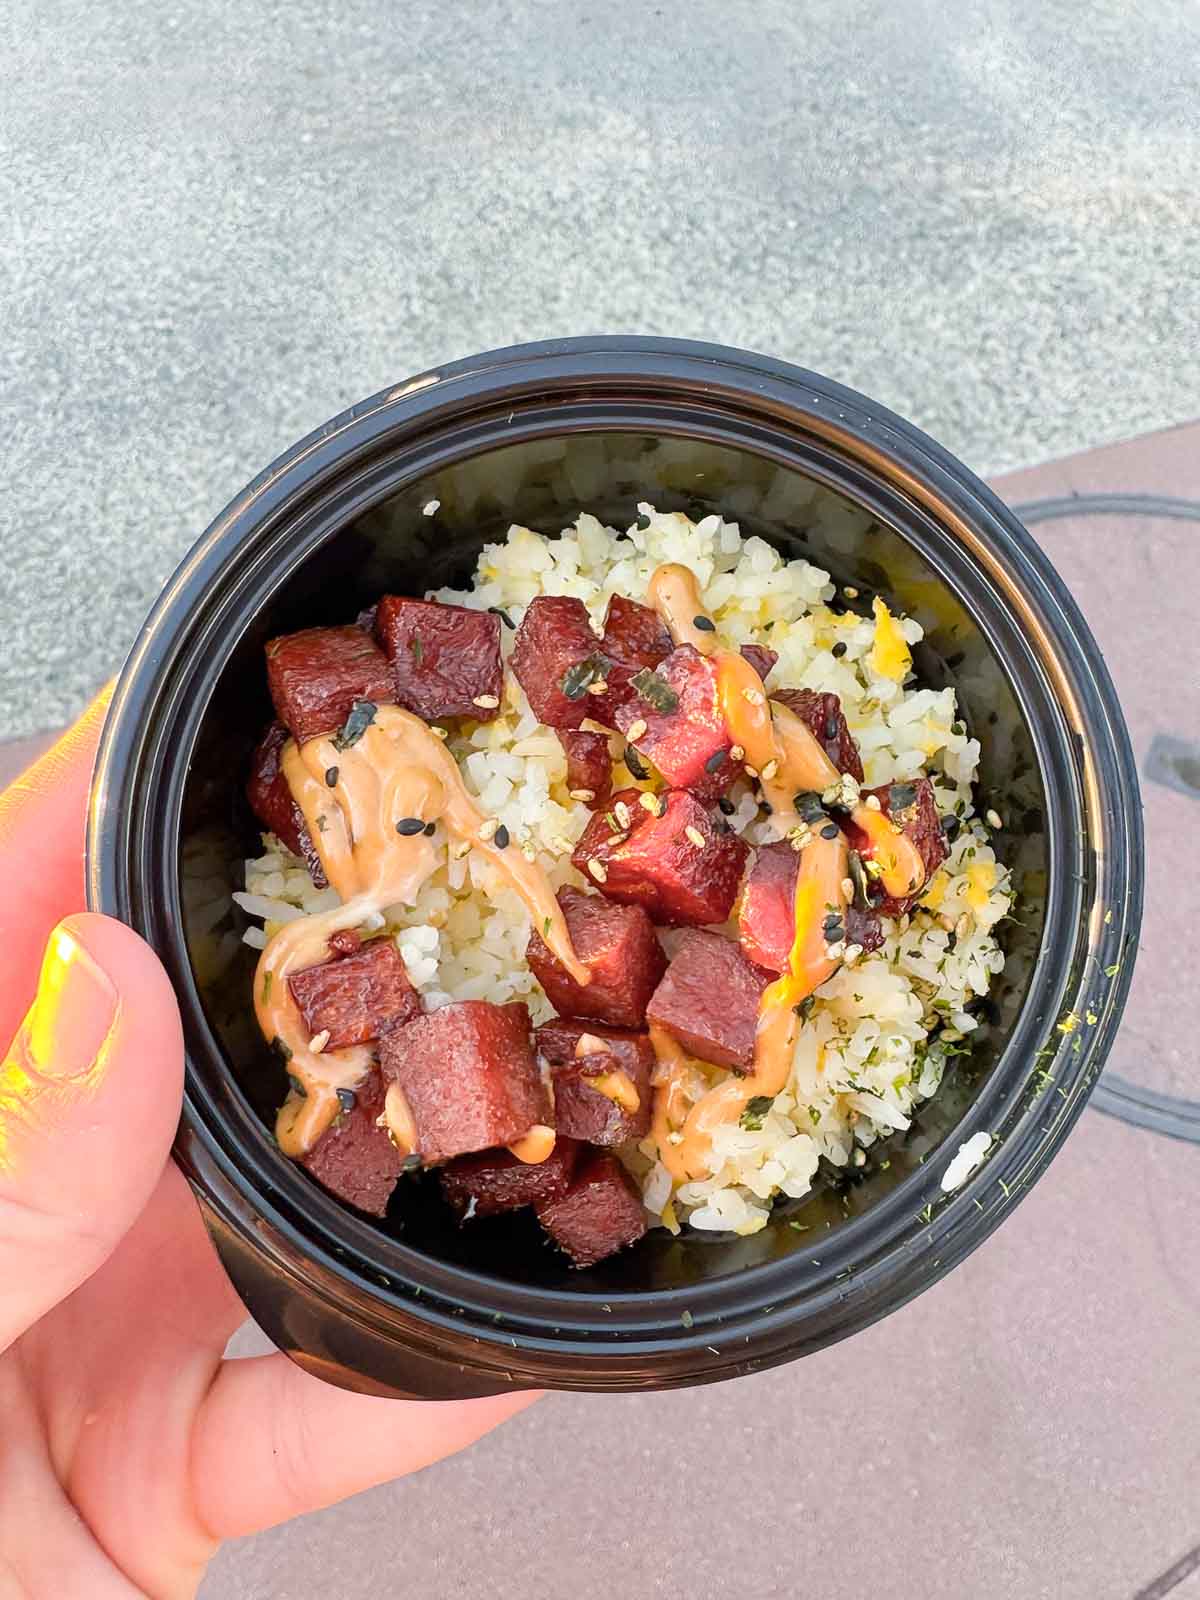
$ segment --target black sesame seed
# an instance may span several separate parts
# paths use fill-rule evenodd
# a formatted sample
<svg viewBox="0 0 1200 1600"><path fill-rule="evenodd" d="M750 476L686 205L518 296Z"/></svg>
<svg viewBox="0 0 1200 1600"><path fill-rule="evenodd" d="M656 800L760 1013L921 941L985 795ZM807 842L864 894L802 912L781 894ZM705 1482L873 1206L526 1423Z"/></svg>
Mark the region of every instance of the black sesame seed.
<svg viewBox="0 0 1200 1600"><path fill-rule="evenodd" d="M831 840L837 837L839 830L836 824L830 823L820 829L820 836L827 840Z"/></svg>
<svg viewBox="0 0 1200 1600"><path fill-rule="evenodd" d="M844 931L843 923L841 915L835 912L826 917L823 924L823 930L827 939L834 940L841 937Z"/></svg>
<svg viewBox="0 0 1200 1600"><path fill-rule="evenodd" d="M418 817L409 817L398 820L396 824L396 832L402 836L414 836L423 832L425 827L425 821Z"/></svg>
<svg viewBox="0 0 1200 1600"><path fill-rule="evenodd" d="M339 1088L336 1092L341 1109L346 1112L352 1111L357 1103L355 1091L347 1088Z"/></svg>
<svg viewBox="0 0 1200 1600"><path fill-rule="evenodd" d="M489 613L498 616L502 623L511 630L515 630L515 624L509 614L503 608L496 606L487 607Z"/></svg>
<svg viewBox="0 0 1200 1600"><path fill-rule="evenodd" d="M830 715L826 720L824 732L826 740L830 741L837 740L839 733L839 718L834 715Z"/></svg>
<svg viewBox="0 0 1200 1600"><path fill-rule="evenodd" d="M846 654L848 648L846 642L839 641L832 646L831 653L835 658L840 658Z"/></svg>
<svg viewBox="0 0 1200 1600"><path fill-rule="evenodd" d="M331 788L335 787L338 781L339 768L335 765L328 768L325 773L324 777L325 785Z"/></svg>
<svg viewBox="0 0 1200 1600"><path fill-rule="evenodd" d="M496 848L503 849L509 845L510 841L510 836L509 831L505 825L501 824L497 828L493 837L493 841Z"/></svg>
<svg viewBox="0 0 1200 1600"><path fill-rule="evenodd" d="M802 820L811 824L823 819L824 812L819 795L815 792L810 791L800 793L795 796L793 802L796 811Z"/></svg>
<svg viewBox="0 0 1200 1600"><path fill-rule="evenodd" d="M646 513L640 513L637 519L637 526L638 530L644 532L648 530L651 524L651 519Z"/></svg>
<svg viewBox="0 0 1200 1600"><path fill-rule="evenodd" d="M720 769L726 758L726 752L723 748L714 752L705 763L705 770L710 773L713 773Z"/></svg>
<svg viewBox="0 0 1200 1600"><path fill-rule="evenodd" d="M698 630L706 632L715 632L715 624L712 619L705 615L698 615L693 618L693 624Z"/></svg>
<svg viewBox="0 0 1200 1600"><path fill-rule="evenodd" d="M733 815L736 809L733 803L726 797L722 796L718 800L717 804L721 812L728 816Z"/></svg>
<svg viewBox="0 0 1200 1600"><path fill-rule="evenodd" d="M423 831L426 836L433 836L436 831L436 822L432 820L427 822Z"/></svg>
<svg viewBox="0 0 1200 1600"><path fill-rule="evenodd" d="M644 781L648 780L651 774L649 769L640 757L634 746L627 745L624 757L625 763L632 776L639 780Z"/></svg>
<svg viewBox="0 0 1200 1600"><path fill-rule="evenodd" d="M910 784L898 784L894 783L890 786L888 802L889 810L905 809L913 805L916 800L916 791L914 786Z"/></svg>

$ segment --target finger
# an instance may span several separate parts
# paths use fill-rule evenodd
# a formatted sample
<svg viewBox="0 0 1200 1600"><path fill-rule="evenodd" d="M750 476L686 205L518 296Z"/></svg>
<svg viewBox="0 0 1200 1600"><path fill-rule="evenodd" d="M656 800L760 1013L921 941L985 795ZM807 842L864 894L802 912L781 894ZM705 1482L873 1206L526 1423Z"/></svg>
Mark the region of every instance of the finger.
<svg viewBox="0 0 1200 1600"><path fill-rule="evenodd" d="M0 975L0 1042L9 1038L17 1026L37 981L41 935L68 915L85 907L84 842L88 795L96 747L111 691L111 685L49 751L0 795L0 877L4 890L0 903L0 951L4 952ZM30 940L31 928L40 937Z"/></svg>
<svg viewBox="0 0 1200 1600"><path fill-rule="evenodd" d="M104 916L82 913L58 924L47 946L34 1004L18 1029L0 1072L0 1349L84 1280L106 1259L147 1201L168 1155L181 1104L183 1053L179 1012L168 979L154 954L134 932Z"/></svg>
<svg viewBox="0 0 1200 1600"><path fill-rule="evenodd" d="M283 1354L226 1362L197 1418L192 1457L197 1513L203 1526L218 1539L247 1534L328 1505L367 1488L414 1471L462 1449L539 1398L537 1391L450 1402L424 1402L381 1399L342 1391L301 1370Z"/></svg>

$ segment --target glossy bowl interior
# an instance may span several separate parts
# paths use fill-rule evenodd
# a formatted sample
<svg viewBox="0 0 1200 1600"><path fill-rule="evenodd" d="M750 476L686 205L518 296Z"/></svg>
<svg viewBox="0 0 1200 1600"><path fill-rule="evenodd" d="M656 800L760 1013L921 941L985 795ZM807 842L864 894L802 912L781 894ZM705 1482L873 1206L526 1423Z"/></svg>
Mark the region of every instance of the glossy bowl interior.
<svg viewBox="0 0 1200 1600"><path fill-rule="evenodd" d="M699 347L615 340L484 357L370 402L296 448L214 524L151 618L119 688L98 770L91 845L93 900L139 925L165 956L181 994L189 1045L189 1087L179 1152L205 1200L219 1247L254 1313L296 1358L335 1381L394 1393L465 1393L530 1382L608 1388L704 1381L815 1348L900 1304L985 1236L1019 1184L1037 1176L1081 1106L1118 1016L1127 974L1097 980L1136 927L1140 890L1134 782L1118 711L1089 636L1025 535L978 483L913 430L822 380L765 362L748 394L744 373L708 385L687 369ZM261 647L272 634L348 619L382 592L418 593L468 576L481 546L518 521L551 537L582 507L621 528L634 520L640 499L697 517L717 509L791 557L803 556L859 590L861 608L878 592L925 627L914 661L922 683L955 686L962 716L981 745L980 793L1007 823L995 842L1018 888L1017 916L1002 929L1008 964L984 1005L970 1055L955 1059L938 1095L852 1174L825 1172L811 1198L779 1204L768 1227L751 1238L654 1231L634 1249L587 1272L572 1271L526 1214L458 1229L428 1176L402 1181L382 1226L343 1211L275 1150L268 1130L286 1087L282 1068L258 1035L249 1000L255 953L243 945L226 961L241 914L212 925L214 880L240 888L242 860L259 846L241 790L251 745L270 715ZM985 1200L976 1185L948 1200L937 1181L959 1142L981 1127L998 1137ZM1083 1004L1098 1019L1078 1048L1054 1023ZM1038 1071L1053 1073L1062 1093L1051 1106L1036 1087ZM763 367L778 377L780 395L764 393Z"/></svg>

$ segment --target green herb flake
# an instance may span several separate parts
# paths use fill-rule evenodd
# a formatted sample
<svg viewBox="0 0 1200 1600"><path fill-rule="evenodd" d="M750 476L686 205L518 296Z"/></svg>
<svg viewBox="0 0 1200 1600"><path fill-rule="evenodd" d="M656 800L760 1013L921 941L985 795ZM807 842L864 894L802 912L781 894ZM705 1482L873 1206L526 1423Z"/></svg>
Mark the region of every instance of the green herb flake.
<svg viewBox="0 0 1200 1600"><path fill-rule="evenodd" d="M631 684L638 696L660 714L671 714L678 708L679 696L663 677L649 668L640 670L631 680Z"/></svg>
<svg viewBox="0 0 1200 1600"><path fill-rule="evenodd" d="M808 1108L808 1113L811 1123L815 1126L819 1125L821 1118L821 1114L818 1108L811 1104Z"/></svg>
<svg viewBox="0 0 1200 1600"><path fill-rule="evenodd" d="M748 1131L758 1131L762 1129L766 1115L770 1110L773 1103L774 1096L755 1096L749 1100L739 1120L739 1126Z"/></svg>
<svg viewBox="0 0 1200 1600"><path fill-rule="evenodd" d="M542 935L544 940L548 938L552 923L552 917L546 916L543 921L542 930Z"/></svg>
<svg viewBox="0 0 1200 1600"><path fill-rule="evenodd" d="M342 728L333 738L332 743L340 752L355 745L374 720L377 709L376 703L363 699L354 700L350 711Z"/></svg>
<svg viewBox="0 0 1200 1600"><path fill-rule="evenodd" d="M328 818L324 813L320 813L316 819L318 831L322 833L326 831L328 824Z"/></svg>
<svg viewBox="0 0 1200 1600"><path fill-rule="evenodd" d="M602 678L609 664L603 656L592 654L577 662L565 672L561 681L561 690L565 697L572 701L580 700L587 692L591 684Z"/></svg>
<svg viewBox="0 0 1200 1600"><path fill-rule="evenodd" d="M1110 907L1106 912L1103 920L1105 925L1111 925L1113 918L1113 913Z"/></svg>
<svg viewBox="0 0 1200 1600"><path fill-rule="evenodd" d="M409 647L413 657L414 663L419 664L423 657L424 652L422 642L419 635L414 634L409 642Z"/></svg>
<svg viewBox="0 0 1200 1600"><path fill-rule="evenodd" d="M1115 976L1120 970L1121 966L1121 962L1119 961L1109 966L1104 968L1104 976L1111 978Z"/></svg>
<svg viewBox="0 0 1200 1600"><path fill-rule="evenodd" d="M273 972L267 971L264 976L262 985L261 998L263 1005L267 1004L270 995L273 979Z"/></svg>

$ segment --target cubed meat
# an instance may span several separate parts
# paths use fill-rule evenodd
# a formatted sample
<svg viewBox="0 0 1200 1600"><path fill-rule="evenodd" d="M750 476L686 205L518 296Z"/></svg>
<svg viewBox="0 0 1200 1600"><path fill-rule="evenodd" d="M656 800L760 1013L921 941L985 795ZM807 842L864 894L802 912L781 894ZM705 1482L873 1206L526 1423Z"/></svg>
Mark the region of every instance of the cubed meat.
<svg viewBox="0 0 1200 1600"><path fill-rule="evenodd" d="M786 970L795 937L795 892L801 857L786 840L761 847L742 891L737 910L739 937L743 950L753 963L776 974ZM846 944L858 944L866 953L878 949L883 941L883 932L876 912L852 906L845 915Z"/></svg>
<svg viewBox="0 0 1200 1600"><path fill-rule="evenodd" d="M416 1132L418 1152L427 1166L461 1155L512 1144L537 1124L551 1124L549 1102L530 1042L528 1009L521 1003L499 1005L484 1001L462 1001L417 1017L405 1026L385 1033L381 1046L381 1062L385 1079L398 1083L406 1099Z"/></svg>
<svg viewBox="0 0 1200 1600"><path fill-rule="evenodd" d="M912 910L928 882L949 854L942 830L932 785L928 778L922 777L908 781L898 781L861 794L865 802L871 794L877 797L883 814L899 826L919 852L925 868L924 884L912 895L897 899L884 893L874 906L884 916L899 916ZM871 858L871 843L867 835L848 820L843 826L851 845L867 860Z"/></svg>
<svg viewBox="0 0 1200 1600"><path fill-rule="evenodd" d="M421 1003L393 941L387 937L367 941L359 950L294 973L287 980L292 995L301 1012L310 1036L328 1032L327 1049L339 1049L380 1039L388 1029L405 1024L421 1012Z"/></svg>
<svg viewBox="0 0 1200 1600"><path fill-rule="evenodd" d="M489 1150L455 1159L441 1169L440 1180L444 1196L460 1221L486 1217L555 1200L566 1192L575 1166L578 1146L560 1133L549 1157L540 1163L522 1162L505 1150Z"/></svg>
<svg viewBox="0 0 1200 1600"><path fill-rule="evenodd" d="M403 1167L404 1155L392 1143L385 1128L378 1125L384 1102L383 1084L379 1072L373 1068L368 1078L353 1091L342 1091L340 1098L347 1104L300 1164L336 1199L362 1212L379 1217L384 1216L390 1196Z"/></svg>
<svg viewBox="0 0 1200 1600"><path fill-rule="evenodd" d="M778 659L778 653L767 647L756 644L745 644L740 647L740 653L750 664L764 681L765 681Z"/></svg>
<svg viewBox="0 0 1200 1600"><path fill-rule="evenodd" d="M588 731L557 729L557 734L567 759L567 789L594 809L605 806L611 793L612 781L612 764L606 735Z"/></svg>
<svg viewBox="0 0 1200 1600"><path fill-rule="evenodd" d="M651 1121L651 1067L639 1059L636 1065L605 1050L575 1057L551 1069L556 1129L574 1139L601 1146L616 1146L646 1137Z"/></svg>
<svg viewBox="0 0 1200 1600"><path fill-rule="evenodd" d="M310 834L280 766L280 751L291 735L281 722L272 722L254 752L245 794L256 819L290 851L303 859L316 887L325 887L326 879Z"/></svg>
<svg viewBox="0 0 1200 1600"><path fill-rule="evenodd" d="M655 667L673 651L673 640L654 609L615 593L608 601L601 648L614 661L636 667Z"/></svg>
<svg viewBox="0 0 1200 1600"><path fill-rule="evenodd" d="M499 714L503 691L499 617L487 611L429 601L386 595L379 602L375 627L376 637L389 658L398 703L430 723L456 715L489 722Z"/></svg>
<svg viewBox="0 0 1200 1600"><path fill-rule="evenodd" d="M636 1242L645 1233L647 1225L644 1207L631 1179L620 1164L608 1151L597 1151L580 1159L568 1190L562 1197L536 1208L538 1218L555 1243L581 1268L591 1266Z"/></svg>
<svg viewBox="0 0 1200 1600"><path fill-rule="evenodd" d="M740 837L687 790L674 790L652 798L656 811L641 803L641 791L628 789L615 796L605 810L592 819L573 852L572 862L583 874L595 877L604 895L616 901L643 906L655 924L700 925L724 922L731 912L749 851Z"/></svg>
<svg viewBox="0 0 1200 1600"><path fill-rule="evenodd" d="M753 1067L759 1006L763 991L776 975L750 962L737 943L711 931L693 930L681 942L647 1009L648 1019L669 1032L690 1055L712 1064L747 1072Z"/></svg>
<svg viewBox="0 0 1200 1600"><path fill-rule="evenodd" d="M600 719L597 714L600 697L588 692L590 683L605 681L609 663L592 628L586 608L580 599L564 596L537 596L531 601L517 630L510 662L514 673L525 692L534 713L542 723L558 728L577 728L584 718Z"/></svg>
<svg viewBox="0 0 1200 1600"><path fill-rule="evenodd" d="M298 743L337 732L346 722L356 702L363 701L374 705L394 702L395 696L388 660L372 639L357 626L312 628L270 640L266 647L268 684L277 715Z"/></svg>
<svg viewBox="0 0 1200 1600"><path fill-rule="evenodd" d="M593 1053L596 1048L594 1041L599 1040L603 1048L633 1075L651 1074L657 1059L648 1033L610 1027L596 1022L556 1018L536 1028L534 1035L535 1048L539 1058L554 1066L575 1060L579 1055L580 1040L586 1036L587 1042L583 1054Z"/></svg>
<svg viewBox="0 0 1200 1600"><path fill-rule="evenodd" d="M579 984L546 946L536 928L531 934L526 959L554 1008L565 1016L592 1018L619 1027L635 1028L644 1023L647 1003L666 968L666 959L647 913L639 907L618 904L565 886L557 893L574 951L592 975L588 985Z"/></svg>
<svg viewBox="0 0 1200 1600"><path fill-rule="evenodd" d="M719 703L716 665L689 645L681 645L653 671L640 674L631 682L636 694L616 708L616 724L642 756L650 760L673 788L690 789L702 798L716 798L728 788L743 768L727 756L732 744Z"/></svg>
<svg viewBox="0 0 1200 1600"><path fill-rule="evenodd" d="M331 934L327 942L330 955L334 957L354 955L361 947L363 942L362 937L357 929L342 929Z"/></svg>
<svg viewBox="0 0 1200 1600"><path fill-rule="evenodd" d="M805 723L823 750L840 772L851 776L861 783L864 775L858 748L850 732L837 695L804 689L771 689L770 698L783 704Z"/></svg>

